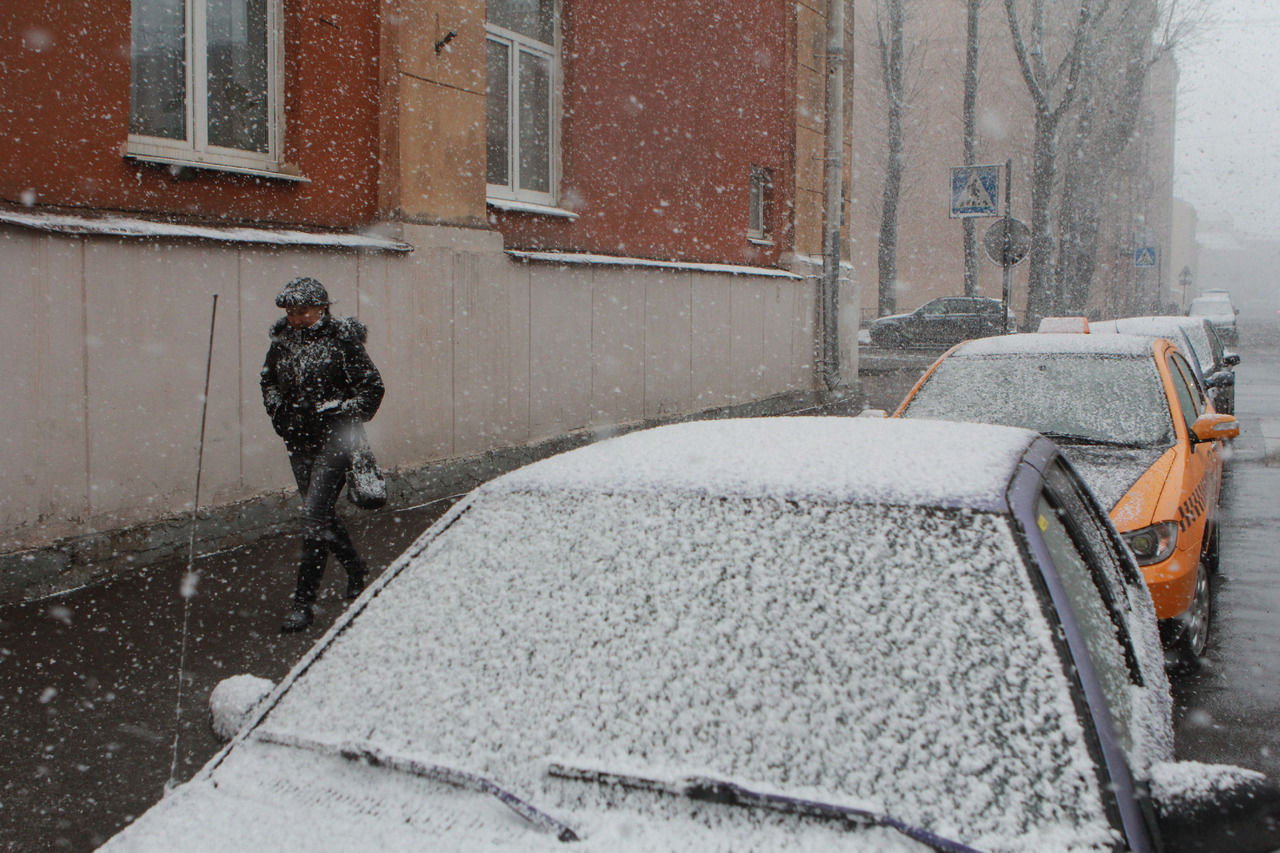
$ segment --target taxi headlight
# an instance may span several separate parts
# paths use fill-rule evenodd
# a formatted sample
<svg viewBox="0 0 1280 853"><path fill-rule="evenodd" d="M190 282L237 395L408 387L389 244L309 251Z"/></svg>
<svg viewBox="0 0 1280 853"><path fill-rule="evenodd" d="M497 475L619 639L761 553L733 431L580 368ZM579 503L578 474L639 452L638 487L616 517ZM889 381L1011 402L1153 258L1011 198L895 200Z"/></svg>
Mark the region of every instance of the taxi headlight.
<svg viewBox="0 0 1280 853"><path fill-rule="evenodd" d="M1150 565L1164 561L1172 554L1176 546L1178 533L1178 522L1162 522L1148 527L1122 534L1123 538L1131 549L1139 565Z"/></svg>

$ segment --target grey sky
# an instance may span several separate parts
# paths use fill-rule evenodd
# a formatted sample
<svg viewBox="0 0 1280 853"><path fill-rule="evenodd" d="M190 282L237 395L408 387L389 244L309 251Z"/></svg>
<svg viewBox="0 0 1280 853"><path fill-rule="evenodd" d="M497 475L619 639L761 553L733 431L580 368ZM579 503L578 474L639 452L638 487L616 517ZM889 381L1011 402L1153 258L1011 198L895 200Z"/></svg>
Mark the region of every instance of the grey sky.
<svg viewBox="0 0 1280 853"><path fill-rule="evenodd" d="M1280 4L1274 0L1208 0L1208 18L1178 55L1180 71L1176 139L1175 194L1195 206L1201 220L1233 220L1236 227L1250 233L1280 236Z"/></svg>

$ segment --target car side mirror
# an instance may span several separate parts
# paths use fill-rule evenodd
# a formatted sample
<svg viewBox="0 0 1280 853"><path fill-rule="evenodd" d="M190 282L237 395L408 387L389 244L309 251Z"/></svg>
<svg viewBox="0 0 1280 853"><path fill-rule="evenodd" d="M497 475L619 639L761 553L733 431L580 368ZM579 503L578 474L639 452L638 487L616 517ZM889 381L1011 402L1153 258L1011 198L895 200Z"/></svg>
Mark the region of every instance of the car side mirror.
<svg viewBox="0 0 1280 853"><path fill-rule="evenodd" d="M1223 361L1225 365L1233 367L1241 363L1241 359L1238 353L1231 352L1225 352L1224 354Z"/></svg>
<svg viewBox="0 0 1280 853"><path fill-rule="evenodd" d="M1239 421L1232 415L1225 414L1205 413L1197 418L1192 425L1191 431L1193 443L1217 440L1235 439L1239 434L1240 430Z"/></svg>
<svg viewBox="0 0 1280 853"><path fill-rule="evenodd" d="M1155 765L1152 769L1150 788L1157 826L1163 845L1161 849L1170 853L1229 850L1239 853L1267 853L1280 847L1280 787L1262 774L1234 766L1201 764L1196 762L1170 762Z"/></svg>
<svg viewBox="0 0 1280 853"><path fill-rule="evenodd" d="M211 693L209 702L211 726L216 737L222 742L229 741L251 718L261 702L274 688L274 684L269 680L245 674L225 678L217 684Z"/></svg>

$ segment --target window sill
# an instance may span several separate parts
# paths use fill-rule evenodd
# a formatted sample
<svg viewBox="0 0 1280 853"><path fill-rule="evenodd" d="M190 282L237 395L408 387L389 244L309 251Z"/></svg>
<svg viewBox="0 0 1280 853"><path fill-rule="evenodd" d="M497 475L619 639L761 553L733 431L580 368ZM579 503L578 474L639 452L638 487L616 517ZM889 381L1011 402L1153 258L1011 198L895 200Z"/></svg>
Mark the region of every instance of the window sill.
<svg viewBox="0 0 1280 853"><path fill-rule="evenodd" d="M572 221L578 219L579 215L572 211L548 205L489 197L486 201L487 205L496 209L512 212L519 212L568 219Z"/></svg>
<svg viewBox="0 0 1280 853"><path fill-rule="evenodd" d="M775 245L774 241L766 237L748 235L747 238L748 242L754 245L765 247L771 247Z"/></svg>
<svg viewBox="0 0 1280 853"><path fill-rule="evenodd" d="M197 169L222 172L299 183L311 183L310 179L303 175L297 167L290 164L283 164L277 169L203 161L198 159L127 151L124 156L128 159L143 163L168 166L175 170L188 169Z"/></svg>

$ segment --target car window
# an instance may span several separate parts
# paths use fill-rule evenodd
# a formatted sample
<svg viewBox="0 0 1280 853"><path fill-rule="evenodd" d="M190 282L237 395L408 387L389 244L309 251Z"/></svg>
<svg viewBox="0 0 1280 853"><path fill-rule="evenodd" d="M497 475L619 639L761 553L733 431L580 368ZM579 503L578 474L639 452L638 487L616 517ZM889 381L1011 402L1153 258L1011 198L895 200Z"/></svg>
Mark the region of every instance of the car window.
<svg viewBox="0 0 1280 853"><path fill-rule="evenodd" d="M1073 533L1069 519L1071 514L1061 496L1046 488L1037 502L1037 522L1072 609L1109 707L1122 748L1128 753L1133 747L1131 734L1132 710L1128 688L1133 680L1134 662L1117 636L1122 631L1105 599L1109 585L1095 570L1088 557L1090 550L1079 543L1084 537Z"/></svg>
<svg viewBox="0 0 1280 853"><path fill-rule="evenodd" d="M1212 358L1210 365L1215 367L1223 365L1225 357L1224 352L1224 347L1220 337L1214 329L1209 324L1202 324L1203 332L1207 339Z"/></svg>
<svg viewBox="0 0 1280 853"><path fill-rule="evenodd" d="M1174 436L1169 407L1155 361L1149 356L1076 355L1057 353L1018 353L1005 355L955 356L944 359L910 400L903 416L990 423L1024 427L1060 438L1069 437L1085 441L1130 443L1136 446L1169 446Z"/></svg>
<svg viewBox="0 0 1280 853"><path fill-rule="evenodd" d="M1169 368L1173 379L1174 390L1178 400L1182 417L1189 433L1195 420L1203 410L1204 402L1198 387L1190 377L1191 371L1182 358L1175 353L1171 353L1168 357Z"/></svg>
<svg viewBox="0 0 1280 853"><path fill-rule="evenodd" d="M1190 324L1183 329L1192 348L1192 354L1199 363L1203 371L1207 372L1213 369L1214 365L1221 363L1220 346L1215 353L1212 334L1203 320L1194 324Z"/></svg>
<svg viewBox="0 0 1280 853"><path fill-rule="evenodd" d="M935 300L925 304L920 308L921 312L927 315L939 315L946 312L946 308L941 300Z"/></svg>

